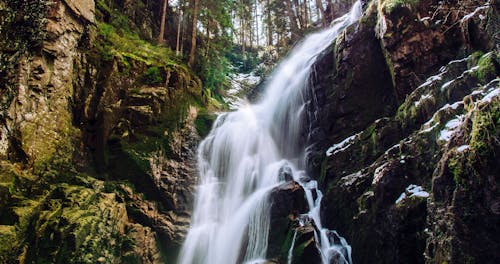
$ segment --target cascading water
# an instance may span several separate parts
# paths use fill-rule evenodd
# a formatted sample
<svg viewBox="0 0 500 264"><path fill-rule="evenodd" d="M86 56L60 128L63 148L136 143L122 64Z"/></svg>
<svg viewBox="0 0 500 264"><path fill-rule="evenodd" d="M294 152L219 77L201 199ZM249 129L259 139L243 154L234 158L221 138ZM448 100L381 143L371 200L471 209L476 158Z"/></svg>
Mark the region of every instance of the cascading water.
<svg viewBox="0 0 500 264"><path fill-rule="evenodd" d="M197 191L191 225L181 251L179 264L205 263L209 264L222 263L260 263L265 261L267 248L270 220L270 210L269 195L271 190L285 181L279 177L280 168L289 167L294 179L304 188L310 211L303 219L312 219L316 225L315 238L324 264L333 261L340 263L350 263L350 248L345 240L331 231L322 228L319 211L322 196L315 181L308 179L303 171L304 163L304 147L299 142L306 99L305 95L313 63L322 51L328 47L339 33L358 20L362 12L361 5L358 1L349 13L335 21L332 27L308 37L292 51L289 57L282 62L271 78L263 100L259 104L242 106L237 111L219 115L209 136L200 144L198 153L199 184Z"/></svg>

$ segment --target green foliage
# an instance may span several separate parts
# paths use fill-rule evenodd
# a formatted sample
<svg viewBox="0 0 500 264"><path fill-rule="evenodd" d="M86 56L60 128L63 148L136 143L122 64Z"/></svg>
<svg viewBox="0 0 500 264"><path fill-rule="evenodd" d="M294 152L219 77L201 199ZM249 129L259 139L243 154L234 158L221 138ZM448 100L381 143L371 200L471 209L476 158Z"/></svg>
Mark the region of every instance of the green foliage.
<svg viewBox="0 0 500 264"><path fill-rule="evenodd" d="M225 57L218 57L214 56L213 58L207 57L203 57L199 59L199 64L197 65L196 70L199 74L203 82L205 89L208 89L217 93L225 88L229 87L229 83L227 81L227 77L230 72L230 64Z"/></svg>
<svg viewBox="0 0 500 264"><path fill-rule="evenodd" d="M196 62L193 69L200 77L203 83L204 88L218 94L228 86L227 77L231 71L229 60L226 58L232 47L232 36L231 32L233 28L231 12L234 10L234 1L230 0L209 0L200 2L201 5L199 17L199 21L204 25L206 35L199 34L199 40L197 44Z"/></svg>
<svg viewBox="0 0 500 264"><path fill-rule="evenodd" d="M251 49L244 53L241 52L241 47L236 45L233 49L227 56L231 63L233 65L237 68L237 72L244 73L248 73L255 69L256 67L261 61L258 56L258 50L256 49Z"/></svg>
<svg viewBox="0 0 500 264"><path fill-rule="evenodd" d="M151 67L147 69L142 76L143 82L146 84L150 85L154 85L161 84L163 81L163 79L161 75L160 70L158 67Z"/></svg>

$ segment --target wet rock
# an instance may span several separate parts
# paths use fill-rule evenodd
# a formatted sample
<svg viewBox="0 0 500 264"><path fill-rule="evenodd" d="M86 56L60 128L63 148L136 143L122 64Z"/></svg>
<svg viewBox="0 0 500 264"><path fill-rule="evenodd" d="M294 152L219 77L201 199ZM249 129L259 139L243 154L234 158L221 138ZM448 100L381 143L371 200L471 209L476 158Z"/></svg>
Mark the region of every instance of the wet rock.
<svg viewBox="0 0 500 264"><path fill-rule="evenodd" d="M290 166L286 165L284 165L284 166L280 168L279 173L279 180L282 181L293 181L293 179L292 170Z"/></svg>
<svg viewBox="0 0 500 264"><path fill-rule="evenodd" d="M289 245L287 249L283 243L288 239L290 244L290 236L292 231L292 227L296 224L295 220L299 214L307 213L308 207L305 197L305 193L302 187L297 183L292 180L273 189L270 195L271 206L270 210L271 214L268 243L267 258L270 259L275 258L283 260L287 257Z"/></svg>

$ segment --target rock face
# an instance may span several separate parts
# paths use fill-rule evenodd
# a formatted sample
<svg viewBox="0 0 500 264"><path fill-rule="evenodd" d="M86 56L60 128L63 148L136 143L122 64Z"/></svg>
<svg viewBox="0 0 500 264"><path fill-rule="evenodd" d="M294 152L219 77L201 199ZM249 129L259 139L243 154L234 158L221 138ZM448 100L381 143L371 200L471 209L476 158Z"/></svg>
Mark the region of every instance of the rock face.
<svg viewBox="0 0 500 264"><path fill-rule="evenodd" d="M149 46L148 53L135 54L125 51L125 46L138 39L117 34L112 20L123 12L137 10L138 1L125 1L119 9L109 8L104 1L85 0L86 1L0 1L0 35L11 42L0 41L1 114L0 119L0 263L161 263L174 261L177 248L182 241L189 223L194 185L196 181L195 156L200 130L198 123L208 127L212 118L204 111L201 82L183 64L172 61L166 48ZM137 27L147 27L152 31L153 25L141 23L148 20L148 15L136 19L142 21ZM13 15L18 13L29 14L23 17ZM198 116L199 108L205 112Z"/></svg>
<svg viewBox="0 0 500 264"><path fill-rule="evenodd" d="M498 27L499 1L458 1L449 2L427 1L373 1L368 3L359 24L346 31L316 64L316 73L310 93L308 139L311 145L308 159L310 173L315 176L323 187L322 216L324 226L337 230L351 244L354 263L493 263L500 258L499 192L498 141L498 106L500 102L499 77L500 72Z"/></svg>

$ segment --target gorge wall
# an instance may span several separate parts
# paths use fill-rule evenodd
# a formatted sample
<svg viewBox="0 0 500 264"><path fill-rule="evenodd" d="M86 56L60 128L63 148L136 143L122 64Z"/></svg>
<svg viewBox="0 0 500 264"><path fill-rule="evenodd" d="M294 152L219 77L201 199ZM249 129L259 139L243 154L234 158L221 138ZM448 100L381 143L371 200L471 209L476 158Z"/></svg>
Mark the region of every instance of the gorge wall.
<svg viewBox="0 0 500 264"><path fill-rule="evenodd" d="M499 223L499 147L498 112L500 100L499 1L401 1L379 0L366 3L365 14L358 25L353 26L337 39L316 66L308 109L309 171L319 180L325 195L322 204L322 218L328 227L336 230L352 245L354 263L494 263L500 258Z"/></svg>
<svg viewBox="0 0 500 264"><path fill-rule="evenodd" d="M206 114L206 99L202 94L201 81L167 48L150 44L146 41L156 29L154 6L147 6L141 1L83 1L60 0L56 1L0 1L1 25L1 86L2 109L0 123L0 263L160 263L171 262L189 224L193 186L195 182L195 154L200 132L205 134L212 118Z"/></svg>

